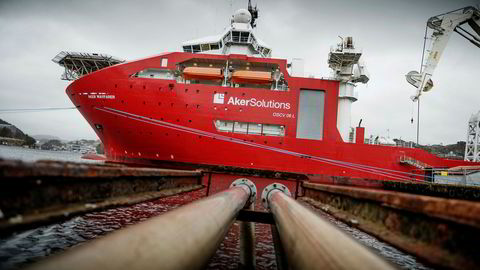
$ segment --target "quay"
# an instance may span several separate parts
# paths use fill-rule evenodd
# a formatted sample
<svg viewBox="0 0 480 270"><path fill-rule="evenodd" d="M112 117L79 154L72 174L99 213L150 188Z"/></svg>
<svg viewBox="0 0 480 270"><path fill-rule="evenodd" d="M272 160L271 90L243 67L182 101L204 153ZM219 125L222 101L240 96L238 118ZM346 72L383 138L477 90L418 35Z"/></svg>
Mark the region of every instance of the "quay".
<svg viewBox="0 0 480 270"><path fill-rule="evenodd" d="M28 266L32 269L89 269L93 268L114 269L155 269L161 265L163 269L203 269L218 248L232 224L237 221L239 225L240 269L255 269L255 224L267 224L271 229L277 269L349 269L353 267L367 269L389 269L395 267L354 240L312 210L317 209L415 256L433 267L458 269L478 268L480 261L473 248L480 239L480 203L477 199L478 188L413 182L391 182L375 180L279 173L274 171L248 170L229 168L214 168L192 171L136 167L105 163L78 163L51 161L24 162L12 160L0 160L0 232L3 236L67 219L84 213L133 204L197 190L205 189L205 197L142 222L110 233L103 237L54 255Z"/></svg>
<svg viewBox="0 0 480 270"><path fill-rule="evenodd" d="M118 165L92 164L84 164L54 161L25 162L10 160L0 160L0 235L16 230L49 223L87 212L136 203L203 188L202 183L202 173L198 171L183 171L146 168L132 168Z"/></svg>

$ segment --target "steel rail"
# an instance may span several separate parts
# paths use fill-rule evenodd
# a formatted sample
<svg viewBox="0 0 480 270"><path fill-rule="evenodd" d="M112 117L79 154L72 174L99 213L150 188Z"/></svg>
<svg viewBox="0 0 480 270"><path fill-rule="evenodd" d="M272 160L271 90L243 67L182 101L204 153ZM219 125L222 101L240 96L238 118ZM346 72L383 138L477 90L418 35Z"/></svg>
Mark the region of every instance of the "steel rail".
<svg viewBox="0 0 480 270"><path fill-rule="evenodd" d="M59 255L33 265L28 269L182 269L203 269L222 241L240 210L247 204L255 200L256 193L251 187L252 183L248 180L248 184L234 184L227 190L170 211L164 214L141 223L113 233L104 237L74 248Z"/></svg>
<svg viewBox="0 0 480 270"><path fill-rule="evenodd" d="M284 185L276 183L266 187L262 193L262 201L265 207L272 212L285 254L286 259L289 269L393 269L392 266L349 237L329 223L290 197L290 193Z"/></svg>

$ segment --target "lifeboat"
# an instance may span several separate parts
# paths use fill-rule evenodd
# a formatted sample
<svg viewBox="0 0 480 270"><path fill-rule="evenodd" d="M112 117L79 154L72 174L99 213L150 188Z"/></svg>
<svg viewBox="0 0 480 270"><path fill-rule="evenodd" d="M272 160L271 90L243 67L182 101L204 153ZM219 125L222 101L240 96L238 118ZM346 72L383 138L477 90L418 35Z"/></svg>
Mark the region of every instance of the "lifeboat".
<svg viewBox="0 0 480 270"><path fill-rule="evenodd" d="M197 80L222 80L223 78L222 70L220 68L202 67L186 67L183 71L183 75L185 79L190 80L190 79Z"/></svg>
<svg viewBox="0 0 480 270"><path fill-rule="evenodd" d="M271 72L256 71L242 70L237 70L239 71L234 71L232 75L232 82L237 83L245 83L264 84L269 84L273 82Z"/></svg>

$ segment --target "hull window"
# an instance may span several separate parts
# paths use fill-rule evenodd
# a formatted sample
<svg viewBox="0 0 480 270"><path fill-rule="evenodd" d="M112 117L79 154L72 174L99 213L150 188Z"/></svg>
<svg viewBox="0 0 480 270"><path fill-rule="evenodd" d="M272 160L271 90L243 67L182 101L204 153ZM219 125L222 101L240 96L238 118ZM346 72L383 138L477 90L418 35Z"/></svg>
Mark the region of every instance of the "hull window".
<svg viewBox="0 0 480 270"><path fill-rule="evenodd" d="M298 109L297 128L297 132L296 134L297 138L308 139L312 139L319 140L323 139L324 110L324 104L325 92L316 90L300 90L300 96Z"/></svg>
<svg viewBox="0 0 480 270"><path fill-rule="evenodd" d="M253 134L260 135L262 132L262 124L252 123L248 123L248 128L249 128L248 132L249 134Z"/></svg>
<svg viewBox="0 0 480 270"><path fill-rule="evenodd" d="M233 132L233 128L234 124L233 121L228 121L216 120L215 123L215 125L218 131L225 132Z"/></svg>
<svg viewBox="0 0 480 270"><path fill-rule="evenodd" d="M283 126L277 125L263 124L263 135L272 136L284 136L284 130Z"/></svg>
<svg viewBox="0 0 480 270"><path fill-rule="evenodd" d="M254 123L241 122L222 120L215 120L214 123L217 131L224 132L230 132L242 134L260 135L269 136L285 136L285 126L283 125L268 124Z"/></svg>
<svg viewBox="0 0 480 270"><path fill-rule="evenodd" d="M248 123L240 122L235 122L234 127L234 132L236 133L240 133L247 134L248 132Z"/></svg>

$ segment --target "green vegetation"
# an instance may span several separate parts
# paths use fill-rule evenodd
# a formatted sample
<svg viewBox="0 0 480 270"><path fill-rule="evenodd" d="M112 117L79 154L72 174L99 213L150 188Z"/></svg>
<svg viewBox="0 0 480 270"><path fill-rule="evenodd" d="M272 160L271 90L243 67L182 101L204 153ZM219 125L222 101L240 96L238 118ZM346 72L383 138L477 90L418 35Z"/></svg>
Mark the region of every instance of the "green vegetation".
<svg viewBox="0 0 480 270"><path fill-rule="evenodd" d="M22 140L24 141L23 144L27 146L32 147L35 145L36 141L35 139L26 134L15 126L1 119L0 118L0 123L3 127L0 128L0 137L10 138Z"/></svg>
<svg viewBox="0 0 480 270"><path fill-rule="evenodd" d="M55 149L63 146L63 143L61 141L54 139L56 140L50 140L43 144L42 144L40 148L43 150L55 150Z"/></svg>
<svg viewBox="0 0 480 270"><path fill-rule="evenodd" d="M447 145L433 145L421 146L419 147L433 154L435 154L441 156L448 156L446 155L461 157L463 158L465 152L466 142L464 141L460 141L455 144Z"/></svg>

